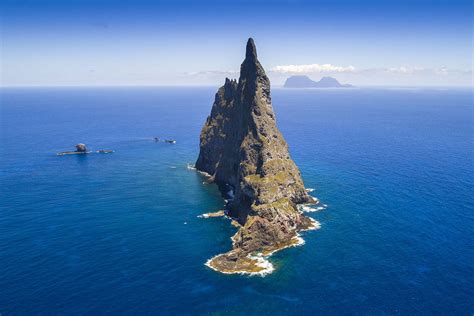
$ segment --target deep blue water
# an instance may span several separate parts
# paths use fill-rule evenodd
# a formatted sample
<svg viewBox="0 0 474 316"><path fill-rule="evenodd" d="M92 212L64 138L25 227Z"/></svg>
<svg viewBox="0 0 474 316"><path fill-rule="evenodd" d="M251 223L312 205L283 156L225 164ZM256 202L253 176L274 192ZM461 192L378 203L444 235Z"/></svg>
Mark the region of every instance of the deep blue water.
<svg viewBox="0 0 474 316"><path fill-rule="evenodd" d="M277 270L266 278L219 274L203 266L207 259L230 248L230 236L236 231L225 218L201 219L196 215L221 209L223 201L214 185L203 185L201 176L185 167L197 158L199 131L210 110L215 88L15 88L1 90L1 111L0 313L4 315L25 314L193 314L291 314L447 314L472 315L474 311L474 189L473 134L474 122L472 90L401 89L291 90L273 89L273 100L279 126L290 146L291 154L300 168L307 187L317 189L312 193L329 206L326 210L309 214L322 223L321 230L303 233L306 245L278 252L271 259ZM85 142L92 149L114 149L111 155L55 156L56 151L71 150L78 142ZM176 145L152 142L152 136L175 138Z"/></svg>

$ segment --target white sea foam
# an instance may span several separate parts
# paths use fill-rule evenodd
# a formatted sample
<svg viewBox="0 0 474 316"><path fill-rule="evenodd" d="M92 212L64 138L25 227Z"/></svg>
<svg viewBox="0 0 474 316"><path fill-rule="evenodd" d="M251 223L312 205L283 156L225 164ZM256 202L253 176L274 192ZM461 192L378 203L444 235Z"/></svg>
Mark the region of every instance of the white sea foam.
<svg viewBox="0 0 474 316"><path fill-rule="evenodd" d="M248 255L249 260L250 259L257 260L256 265L261 268L264 269L258 272L247 272L247 274L254 275L259 275L263 277L264 276L271 273L275 270L271 262L267 260L267 258L263 256L257 255L251 256L253 255Z"/></svg>
<svg viewBox="0 0 474 316"><path fill-rule="evenodd" d="M232 242L233 247L235 245L238 232L236 233L230 237L230 238Z"/></svg>
<svg viewBox="0 0 474 316"><path fill-rule="evenodd" d="M298 205L298 208L300 212L313 212L316 210L311 207L307 205Z"/></svg>
<svg viewBox="0 0 474 316"><path fill-rule="evenodd" d="M305 213L311 212L315 212L323 210L327 207L324 206L324 204L320 206L315 205L311 204L301 204L299 205L298 206L298 210L301 212L307 212Z"/></svg>
<svg viewBox="0 0 474 316"><path fill-rule="evenodd" d="M298 242L290 246L293 247L300 246L305 244L305 240L298 234L296 237L297 241Z"/></svg>
<svg viewBox="0 0 474 316"><path fill-rule="evenodd" d="M320 222L315 220L312 218L310 218L312 225L306 229L303 229L302 231L317 230L321 228L321 224Z"/></svg>
<svg viewBox="0 0 474 316"><path fill-rule="evenodd" d="M206 172L198 170L197 171L197 172L204 176L208 178L211 178L211 175Z"/></svg>
<svg viewBox="0 0 474 316"><path fill-rule="evenodd" d="M205 177L209 179L213 178L212 177L211 175L206 172L199 170L196 169L195 166L188 163L187 165L187 169L190 170L196 171ZM203 184L208 184L208 182L203 182Z"/></svg>
<svg viewBox="0 0 474 316"><path fill-rule="evenodd" d="M313 188L306 188L306 191L309 193L315 191L315 189Z"/></svg>
<svg viewBox="0 0 474 316"><path fill-rule="evenodd" d="M274 254L274 253L282 250L288 248L300 246L305 244L305 240L299 235L301 234L298 234L294 237L292 238L296 239L296 243L292 243L280 248L274 250L266 254L264 257L267 258ZM262 252L257 255L263 256ZM306 230L310 230L315 228L310 228Z"/></svg>
<svg viewBox="0 0 474 316"><path fill-rule="evenodd" d="M314 204L319 204L320 203L319 199L310 195L311 199L312 198L314 202Z"/></svg>

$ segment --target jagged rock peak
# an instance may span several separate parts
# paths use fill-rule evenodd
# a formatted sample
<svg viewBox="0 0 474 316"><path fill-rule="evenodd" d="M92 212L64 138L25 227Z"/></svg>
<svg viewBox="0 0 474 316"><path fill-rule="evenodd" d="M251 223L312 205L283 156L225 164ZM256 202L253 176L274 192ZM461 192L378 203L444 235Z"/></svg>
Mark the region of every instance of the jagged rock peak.
<svg viewBox="0 0 474 316"><path fill-rule="evenodd" d="M247 256L254 252L274 251L294 242L299 230L307 229L313 225L310 219L299 212L295 204L317 202L307 194L299 171L289 154L287 144L277 127L270 96L270 82L257 58L256 48L253 39L249 38L246 48L246 56L241 66L239 81L226 79L224 85L217 92L213 106L200 134L200 153L195 165L197 169L210 175L209 180L217 184L228 202L226 206L229 215L240 225L240 229L233 238L233 249L210 260L209 265L214 269L231 273L242 271L254 271L256 262Z"/></svg>
<svg viewBox="0 0 474 316"><path fill-rule="evenodd" d="M235 85L237 83L236 79L230 79L226 77L225 80L224 86Z"/></svg>
<svg viewBox="0 0 474 316"><path fill-rule="evenodd" d="M249 38L247 42L246 49L246 59L256 60L257 58L257 53L255 44L253 39L251 38Z"/></svg>

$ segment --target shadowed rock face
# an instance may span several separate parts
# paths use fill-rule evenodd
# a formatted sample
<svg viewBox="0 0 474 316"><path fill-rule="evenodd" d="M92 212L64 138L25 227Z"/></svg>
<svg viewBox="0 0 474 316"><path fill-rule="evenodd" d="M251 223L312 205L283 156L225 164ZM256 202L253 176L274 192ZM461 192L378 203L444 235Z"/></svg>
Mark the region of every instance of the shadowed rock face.
<svg viewBox="0 0 474 316"><path fill-rule="evenodd" d="M226 79L224 86L218 89L210 115L207 119L200 136L200 153L196 163L196 168L211 175L211 179L224 191L231 187L235 196L227 205L230 213L242 226L233 239L233 250L226 254L214 258L212 263L217 270L233 270L243 269L238 262L252 252L270 250L291 240L300 229L308 228L312 222L297 210L296 204L314 202L305 189L298 168L290 157L287 144L277 127L270 96L270 82L258 60L254 41L250 38L247 43L246 57L241 66L239 81ZM244 263L248 266L248 258Z"/></svg>

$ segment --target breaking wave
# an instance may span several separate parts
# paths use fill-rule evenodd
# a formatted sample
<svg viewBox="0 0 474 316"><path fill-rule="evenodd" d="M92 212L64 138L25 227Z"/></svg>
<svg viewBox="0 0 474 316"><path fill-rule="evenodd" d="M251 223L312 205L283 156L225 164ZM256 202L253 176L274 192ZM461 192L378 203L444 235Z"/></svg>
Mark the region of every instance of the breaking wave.
<svg viewBox="0 0 474 316"><path fill-rule="evenodd" d="M299 211L304 213L315 212L320 211L326 209L327 205L323 204L319 205L320 204L315 205L311 204L301 204L297 206Z"/></svg>

